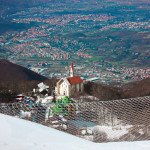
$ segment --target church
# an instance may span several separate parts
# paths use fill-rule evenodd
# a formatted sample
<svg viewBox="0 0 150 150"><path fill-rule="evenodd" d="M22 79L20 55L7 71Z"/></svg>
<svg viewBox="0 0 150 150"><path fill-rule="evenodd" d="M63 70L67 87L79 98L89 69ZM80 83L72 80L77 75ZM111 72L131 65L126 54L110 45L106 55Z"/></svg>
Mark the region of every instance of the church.
<svg viewBox="0 0 150 150"><path fill-rule="evenodd" d="M74 71L73 62L71 62L70 77L66 78L61 78L57 83L57 96L59 95L64 96L62 95L67 96L68 96L68 97L72 95L73 94L75 94L79 92L83 92L84 88L83 81L79 76L74 76Z"/></svg>

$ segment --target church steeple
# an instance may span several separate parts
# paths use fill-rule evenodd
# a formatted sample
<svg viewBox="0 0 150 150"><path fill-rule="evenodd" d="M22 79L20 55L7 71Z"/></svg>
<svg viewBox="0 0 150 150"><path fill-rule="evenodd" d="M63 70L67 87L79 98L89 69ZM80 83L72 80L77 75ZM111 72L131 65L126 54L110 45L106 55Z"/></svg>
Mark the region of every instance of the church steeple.
<svg viewBox="0 0 150 150"><path fill-rule="evenodd" d="M72 60L71 64L70 77L73 77L74 75L74 71L73 62Z"/></svg>

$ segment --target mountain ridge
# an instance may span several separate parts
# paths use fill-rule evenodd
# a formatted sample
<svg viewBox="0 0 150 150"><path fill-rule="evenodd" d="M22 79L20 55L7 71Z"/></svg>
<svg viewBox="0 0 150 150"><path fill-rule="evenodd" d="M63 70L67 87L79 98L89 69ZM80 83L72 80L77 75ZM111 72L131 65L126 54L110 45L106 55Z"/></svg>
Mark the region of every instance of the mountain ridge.
<svg viewBox="0 0 150 150"><path fill-rule="evenodd" d="M27 81L33 80L42 81L43 81L47 79L47 78L32 71L26 68L21 66L8 61L4 59L0 59L0 82L7 82L5 81L12 82Z"/></svg>

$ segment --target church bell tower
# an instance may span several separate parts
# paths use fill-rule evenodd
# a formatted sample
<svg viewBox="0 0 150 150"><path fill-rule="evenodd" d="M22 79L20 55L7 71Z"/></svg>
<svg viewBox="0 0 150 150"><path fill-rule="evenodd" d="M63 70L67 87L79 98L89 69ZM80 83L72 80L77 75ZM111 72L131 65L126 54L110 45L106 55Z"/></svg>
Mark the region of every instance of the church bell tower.
<svg viewBox="0 0 150 150"><path fill-rule="evenodd" d="M73 62L72 60L71 64L70 77L73 77L74 75L74 71Z"/></svg>

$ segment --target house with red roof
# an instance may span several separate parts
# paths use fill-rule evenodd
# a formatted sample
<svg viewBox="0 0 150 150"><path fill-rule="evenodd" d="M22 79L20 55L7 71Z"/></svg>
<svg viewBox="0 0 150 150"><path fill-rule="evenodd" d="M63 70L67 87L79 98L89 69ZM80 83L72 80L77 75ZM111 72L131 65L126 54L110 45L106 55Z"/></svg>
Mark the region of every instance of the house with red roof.
<svg viewBox="0 0 150 150"><path fill-rule="evenodd" d="M79 76L74 76L74 72L73 61L71 64L70 77L66 78L64 78L60 79L57 83L57 95L62 95L69 96L73 94L80 93L78 92L83 92L84 88L83 81Z"/></svg>

